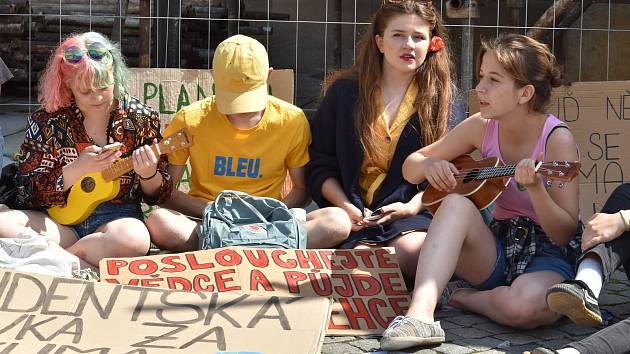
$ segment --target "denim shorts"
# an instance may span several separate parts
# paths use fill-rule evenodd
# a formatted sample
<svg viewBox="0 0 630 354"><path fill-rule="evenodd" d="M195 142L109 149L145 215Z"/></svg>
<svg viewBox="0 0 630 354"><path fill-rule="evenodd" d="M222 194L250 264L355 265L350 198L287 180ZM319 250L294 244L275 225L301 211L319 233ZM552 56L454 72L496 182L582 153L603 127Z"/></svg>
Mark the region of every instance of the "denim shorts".
<svg viewBox="0 0 630 354"><path fill-rule="evenodd" d="M139 204L115 204L110 202L106 202L99 205L86 220L76 225L71 226L77 235L78 239L80 239L95 232L100 226L109 222L123 218L134 218L144 222L144 217L141 208Z"/></svg>
<svg viewBox="0 0 630 354"><path fill-rule="evenodd" d="M564 258L560 249L547 240L543 240L535 255L525 269L524 273L529 273L545 271L549 271L557 273L566 279L573 279L575 276L575 271L568 261ZM473 286L479 290L489 290L501 286L507 285L506 276L505 272L507 265L505 250L502 241L495 236L495 240L497 256L494 268L491 274L485 281L479 284Z"/></svg>

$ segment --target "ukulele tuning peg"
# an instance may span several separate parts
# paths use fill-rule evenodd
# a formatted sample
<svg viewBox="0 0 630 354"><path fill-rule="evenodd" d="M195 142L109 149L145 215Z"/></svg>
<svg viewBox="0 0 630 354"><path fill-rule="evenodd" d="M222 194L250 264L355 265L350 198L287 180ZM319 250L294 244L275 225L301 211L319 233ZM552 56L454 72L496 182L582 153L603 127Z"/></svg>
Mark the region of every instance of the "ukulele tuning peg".
<svg viewBox="0 0 630 354"><path fill-rule="evenodd" d="M558 175L561 177L565 175L563 172L558 172Z"/></svg>
<svg viewBox="0 0 630 354"><path fill-rule="evenodd" d="M552 174L553 176L553 171L551 170L547 170L547 175L551 176Z"/></svg>
<svg viewBox="0 0 630 354"><path fill-rule="evenodd" d="M549 188L552 187L553 183L552 180L546 180L546 182L545 182L547 187Z"/></svg>
<svg viewBox="0 0 630 354"><path fill-rule="evenodd" d="M558 166L558 162L557 161L553 161L552 165L554 166Z"/></svg>
<svg viewBox="0 0 630 354"><path fill-rule="evenodd" d="M564 182L560 182L558 186L560 187L558 188L563 188L565 184Z"/></svg>

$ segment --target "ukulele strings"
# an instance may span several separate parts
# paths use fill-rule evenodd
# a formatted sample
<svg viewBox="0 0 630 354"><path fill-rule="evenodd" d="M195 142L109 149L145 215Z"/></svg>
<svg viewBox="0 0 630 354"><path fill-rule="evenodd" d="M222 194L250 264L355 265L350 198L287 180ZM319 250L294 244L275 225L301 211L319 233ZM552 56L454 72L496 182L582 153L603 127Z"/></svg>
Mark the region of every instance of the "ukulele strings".
<svg viewBox="0 0 630 354"><path fill-rule="evenodd" d="M119 174L123 174L129 171L133 170L133 155L129 155L129 156L122 158L117 159L114 163L101 172L103 173L114 175ZM157 155L160 151L158 147L159 143L158 144L149 146Z"/></svg>
<svg viewBox="0 0 630 354"><path fill-rule="evenodd" d="M502 166L497 166L477 168L462 169L458 170L460 172L453 175L457 181L463 181L469 174L471 172L476 170L480 172L476 175L478 176L482 173L492 169L497 169L491 172L501 172L510 173L506 175L492 176L487 178L487 179L504 177L515 174L514 173L513 169L515 169L516 165L504 165ZM551 170L546 166L553 166L553 163L543 163L537 172L542 172ZM477 176L473 177L473 179Z"/></svg>

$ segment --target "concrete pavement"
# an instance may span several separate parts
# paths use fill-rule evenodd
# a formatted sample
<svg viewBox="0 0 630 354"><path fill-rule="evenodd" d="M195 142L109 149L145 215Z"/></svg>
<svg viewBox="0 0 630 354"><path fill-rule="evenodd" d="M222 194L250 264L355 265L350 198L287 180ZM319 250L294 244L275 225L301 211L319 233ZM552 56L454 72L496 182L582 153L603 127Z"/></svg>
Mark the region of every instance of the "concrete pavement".
<svg viewBox="0 0 630 354"><path fill-rule="evenodd" d="M446 333L446 343L432 348L425 348L419 347L395 353L409 353L428 354L433 353L456 354L481 353L522 353L533 349L539 346L555 349L559 349L568 343L579 340L595 332L601 328L577 326L565 317L552 325L533 330L521 330L499 325L482 316L466 313L457 310L439 311L436 316ZM613 276L600 295L600 307L611 312L616 321L630 317L630 283L623 271L618 271ZM325 339L321 354L374 353L384 353L379 351L379 338L371 337L329 337Z"/></svg>

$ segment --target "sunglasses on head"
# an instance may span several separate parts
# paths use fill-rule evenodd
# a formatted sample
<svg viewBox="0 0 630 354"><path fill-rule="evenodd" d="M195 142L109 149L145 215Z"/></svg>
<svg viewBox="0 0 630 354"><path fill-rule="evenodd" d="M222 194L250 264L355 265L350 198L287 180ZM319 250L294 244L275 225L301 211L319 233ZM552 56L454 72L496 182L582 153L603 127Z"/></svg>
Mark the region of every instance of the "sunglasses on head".
<svg viewBox="0 0 630 354"><path fill-rule="evenodd" d="M64 53L64 57L67 62L71 64L76 64L82 61L86 53L93 60L98 61L102 60L104 56L108 53L108 50L103 43L97 42L93 42L88 45L86 50L74 45L69 47L65 49Z"/></svg>
<svg viewBox="0 0 630 354"><path fill-rule="evenodd" d="M408 1L421 4L422 5L427 6L431 6L432 4L432 0L382 0L382 5L396 4L400 4L405 2Z"/></svg>

